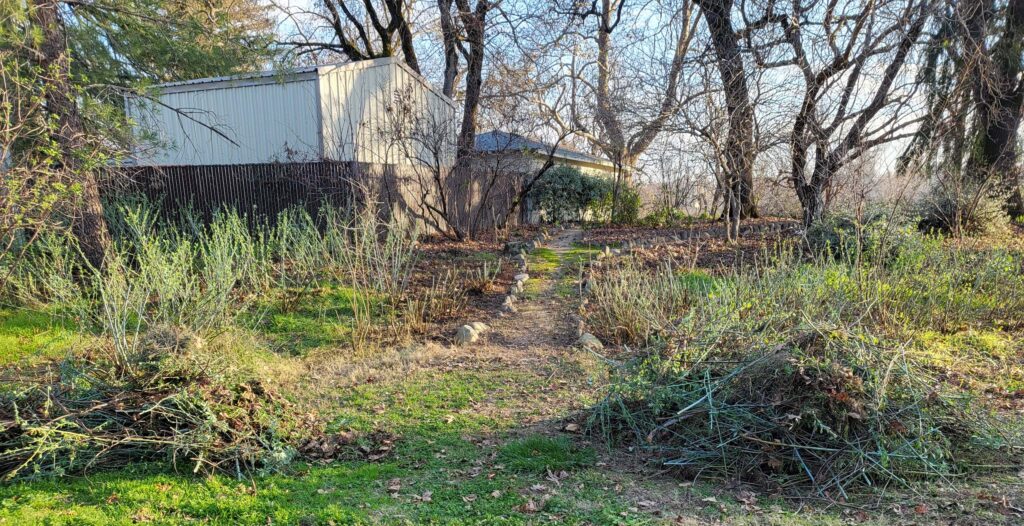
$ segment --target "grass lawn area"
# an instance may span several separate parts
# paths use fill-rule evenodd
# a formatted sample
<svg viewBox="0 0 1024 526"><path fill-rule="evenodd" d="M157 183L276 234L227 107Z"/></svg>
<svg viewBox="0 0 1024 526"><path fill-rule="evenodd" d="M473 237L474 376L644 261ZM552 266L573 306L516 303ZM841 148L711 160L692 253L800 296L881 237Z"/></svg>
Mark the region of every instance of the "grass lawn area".
<svg viewBox="0 0 1024 526"><path fill-rule="evenodd" d="M330 286L310 291L280 291L275 301L256 306L243 322L265 337L274 349L294 354L302 354L318 348L343 345L351 342L351 328L354 317L353 302L355 291L350 287ZM292 295L300 299L293 301Z"/></svg>
<svg viewBox="0 0 1024 526"><path fill-rule="evenodd" d="M20 362L30 365L66 355L76 338L76 331L73 323L44 312L22 309L0 309L0 367Z"/></svg>
<svg viewBox="0 0 1024 526"><path fill-rule="evenodd" d="M594 465L594 449L561 436L530 434L516 439L514 413L504 413L500 402L494 411L479 412L477 405L492 396L513 396L508 390L536 388L543 379L523 373L508 375L457 372L442 374L427 372L395 384L360 386L339 399L334 423L338 428L383 429L399 435L392 455L378 462L349 461L293 466L289 472L241 480L223 476L198 478L149 464L80 478L26 482L0 487L0 524L136 524L142 522L169 524L351 524L355 523L406 524L528 524L538 522L576 524L643 524L646 516L615 491L616 483Z"/></svg>

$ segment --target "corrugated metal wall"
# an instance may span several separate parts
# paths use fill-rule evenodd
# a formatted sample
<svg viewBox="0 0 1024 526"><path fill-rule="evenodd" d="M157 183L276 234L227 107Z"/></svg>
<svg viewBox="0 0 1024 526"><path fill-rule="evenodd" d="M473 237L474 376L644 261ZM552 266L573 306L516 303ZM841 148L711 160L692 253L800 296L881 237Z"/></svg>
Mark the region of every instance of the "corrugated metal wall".
<svg viewBox="0 0 1024 526"><path fill-rule="evenodd" d="M163 166L252 164L273 162L348 161L384 164L433 164L438 155L444 167L453 163L456 126L454 104L398 59L387 58L338 66L324 66L298 73L230 79L206 79L164 87L157 103L138 99L128 101L129 113L137 122L139 131L156 137L156 146L138 151L138 164Z"/></svg>
<svg viewBox="0 0 1024 526"><path fill-rule="evenodd" d="M138 163L145 165L225 165L292 161L297 162L317 160L321 156L316 75L283 79L272 78L238 83L214 82L207 86L200 85L169 89L158 96L161 104L140 100L132 101L129 110L141 130L156 136L158 146L138 151ZM230 139L220 136L211 126Z"/></svg>
<svg viewBox="0 0 1024 526"><path fill-rule="evenodd" d="M322 68L320 78L321 112L323 123L324 154L327 159L383 164L432 164L438 156L443 166L450 166L454 160L455 124L455 108L453 103L431 87L429 83L395 59L379 59L335 68Z"/></svg>

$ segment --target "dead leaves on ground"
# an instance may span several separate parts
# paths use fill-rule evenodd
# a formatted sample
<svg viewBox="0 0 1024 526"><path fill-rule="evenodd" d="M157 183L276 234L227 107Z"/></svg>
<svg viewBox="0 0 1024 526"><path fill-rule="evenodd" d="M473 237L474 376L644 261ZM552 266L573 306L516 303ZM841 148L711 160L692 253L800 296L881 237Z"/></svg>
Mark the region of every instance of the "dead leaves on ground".
<svg viewBox="0 0 1024 526"><path fill-rule="evenodd" d="M396 437L390 433L379 431L363 434L349 430L331 434L324 433L307 438L298 445L298 451L305 458L322 463L345 459L356 459L376 462L389 458L393 452Z"/></svg>

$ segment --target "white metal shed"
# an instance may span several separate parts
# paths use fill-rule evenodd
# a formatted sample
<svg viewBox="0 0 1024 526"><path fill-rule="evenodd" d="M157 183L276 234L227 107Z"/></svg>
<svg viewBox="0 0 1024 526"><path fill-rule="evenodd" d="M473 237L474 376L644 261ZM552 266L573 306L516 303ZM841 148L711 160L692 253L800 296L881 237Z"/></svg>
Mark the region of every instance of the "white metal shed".
<svg viewBox="0 0 1024 526"><path fill-rule="evenodd" d="M166 166L197 166L329 161L352 161L375 164L431 164L436 157L446 166L454 158L455 104L399 59L385 58L342 65L314 66L286 71L272 71L156 85L155 99L131 98L127 101L128 114L133 120L139 134L148 137L150 146L138 149L135 161L141 165ZM399 121L418 131L394 132Z"/></svg>

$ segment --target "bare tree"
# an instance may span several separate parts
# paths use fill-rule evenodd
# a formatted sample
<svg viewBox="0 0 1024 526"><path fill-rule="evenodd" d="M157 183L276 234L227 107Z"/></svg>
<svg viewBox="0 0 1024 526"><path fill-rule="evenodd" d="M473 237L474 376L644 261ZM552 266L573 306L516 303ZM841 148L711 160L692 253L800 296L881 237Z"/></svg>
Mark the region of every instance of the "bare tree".
<svg viewBox="0 0 1024 526"><path fill-rule="evenodd" d="M598 130L584 135L589 139L612 160L628 169L634 166L639 157L650 145L679 107L680 77L684 68L684 61L694 33L693 4L687 0L680 2L672 16L676 21L675 36L660 95L655 104L655 111L638 122L633 130L628 130L622 114L621 101L616 101L612 80L618 72L613 62L614 48L611 35L622 23L626 0L593 0L588 10L577 13L582 17L594 17L597 21L595 38L597 47L596 70L596 85L592 91L596 101L595 118ZM628 16L639 16L637 12Z"/></svg>
<svg viewBox="0 0 1024 526"><path fill-rule="evenodd" d="M487 16L500 2L492 0L477 0L475 6L470 6L469 0L454 0L457 13L451 13L452 3L448 0L439 0L439 7L448 10L441 13L441 19L450 21L441 26L448 26L452 30L444 32L445 49L462 49L465 62L465 86L463 100L462 122L457 141L457 149L456 164L460 164L473 155L476 132L476 124L480 103L484 65L486 40ZM457 76L458 62L449 60L451 56L446 50L445 78L447 87L448 79L453 79ZM454 88L448 88L449 92Z"/></svg>
<svg viewBox="0 0 1024 526"><path fill-rule="evenodd" d="M407 64L416 72L420 71L414 43L414 34L410 18L413 11L413 0L322 0L314 3L309 7L298 7L275 0L270 0L272 4L290 20L294 30L294 34L277 42L299 55L330 53L339 54L354 62L401 55Z"/></svg>
<svg viewBox="0 0 1024 526"><path fill-rule="evenodd" d="M741 218L757 217L757 211L753 197L753 166L756 153L754 141L754 109L751 103L743 57L740 48L740 37L734 29L732 20L733 0L696 0L702 11L716 55L718 69L721 77L728 116L728 134L724 153L726 174L725 186L729 197L725 212L729 224L737 229Z"/></svg>
<svg viewBox="0 0 1024 526"><path fill-rule="evenodd" d="M915 86L904 82L906 64L934 8L935 0L881 0L864 3L843 3L821 0L790 4L788 11L773 0L768 0L761 11L762 16L749 22L748 43L760 68L795 68L802 83L802 98L793 120L790 142L791 167L789 177L801 204L804 223L809 226L819 220L824 212L824 196L835 175L844 165L870 149L886 143L911 137L921 118L914 115L912 104Z"/></svg>
<svg viewBox="0 0 1024 526"><path fill-rule="evenodd" d="M554 166L554 157L562 137L543 152L527 153L516 147L500 147L487 151L473 150L474 154L461 157L462 166L457 163L453 132L458 127L457 116L423 110L410 90L379 93L387 109L382 118L366 123L378 141L386 146L384 156L378 161L401 172L400 177L407 180L402 184L414 194L409 205L415 209L414 214L437 232L453 240L460 240L476 237L488 227L501 229L511 224L514 216L540 178ZM507 115L499 127L506 129L517 129L517 115ZM457 170L472 174L470 178L458 177ZM537 159L536 154L543 154L543 159Z"/></svg>
<svg viewBox="0 0 1024 526"><path fill-rule="evenodd" d="M593 0L589 2L558 2L549 16L570 19L555 36L542 44L547 48L530 50L531 57L552 54L562 57L553 61L552 71L538 72L539 84L545 87L533 100L561 133L569 130L586 140L592 152L599 152L616 166L613 196L613 218L617 209L621 187L631 182L637 162L681 106L687 52L692 41L696 24L693 3L689 0L658 0L644 8L640 4L628 5L628 0ZM616 45L612 35L620 35L623 40Z"/></svg>

